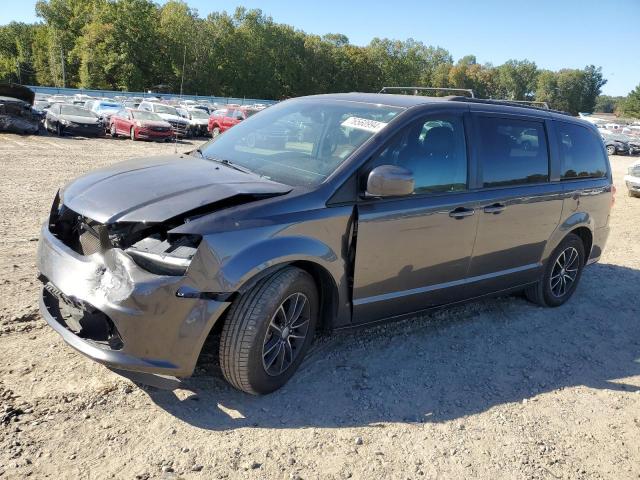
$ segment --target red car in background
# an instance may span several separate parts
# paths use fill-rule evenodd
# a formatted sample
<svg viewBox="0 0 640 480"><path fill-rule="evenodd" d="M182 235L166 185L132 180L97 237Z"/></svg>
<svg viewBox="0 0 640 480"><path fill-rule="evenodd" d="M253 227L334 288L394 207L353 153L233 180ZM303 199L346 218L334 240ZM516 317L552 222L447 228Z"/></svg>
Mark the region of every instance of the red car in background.
<svg viewBox="0 0 640 480"><path fill-rule="evenodd" d="M214 111L210 117L208 129L212 137L216 136L256 113L261 110L260 109L249 107L232 107L230 106L227 108Z"/></svg>
<svg viewBox="0 0 640 480"><path fill-rule="evenodd" d="M110 119L110 132L112 137L115 138L120 135L124 135L128 136L133 140L143 139L160 140L167 140L173 138L173 130L171 124L164 120L156 114L148 111L132 109L126 109L113 114Z"/></svg>

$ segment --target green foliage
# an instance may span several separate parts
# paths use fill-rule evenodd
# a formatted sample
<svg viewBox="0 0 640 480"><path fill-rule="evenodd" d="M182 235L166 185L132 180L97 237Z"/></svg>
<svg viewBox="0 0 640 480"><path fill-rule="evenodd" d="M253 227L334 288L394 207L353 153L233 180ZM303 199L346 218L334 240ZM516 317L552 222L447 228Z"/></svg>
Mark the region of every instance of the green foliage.
<svg viewBox="0 0 640 480"><path fill-rule="evenodd" d="M510 60L498 67L498 97L514 100L530 100L534 98L535 87L538 73L536 64L527 60L520 61L514 60Z"/></svg>
<svg viewBox="0 0 640 480"><path fill-rule="evenodd" d="M622 102L620 106L620 113L626 116L636 118L640 118L640 83Z"/></svg>
<svg viewBox="0 0 640 480"><path fill-rule="evenodd" d="M545 70L539 72L536 85L535 96L538 101L545 101L553 108L576 115L580 112L593 112L595 108L597 99L600 94L601 88L607 81L602 77L601 69L590 65L581 70L577 69L563 69L557 72Z"/></svg>
<svg viewBox="0 0 640 480"><path fill-rule="evenodd" d="M375 38L365 47L352 45L344 34L332 33L321 36L307 34L290 26L276 23L261 11L239 8L233 13L213 13L203 18L183 0L169 0L160 5L151 0L38 0L35 11L44 23L30 24L11 23L0 27L0 79L35 84L138 91L152 89L198 94L278 99L316 93L351 91L377 91L384 86L424 86L470 88L481 98L500 98L547 101L551 107L575 113L594 110L601 87L605 84L600 67L588 66L581 70L540 71L535 63L525 60L510 60L501 65L479 64L475 56L469 54L455 62L447 50L411 39L399 40Z"/></svg>
<svg viewBox="0 0 640 480"><path fill-rule="evenodd" d="M613 113L617 111L619 106L625 97L617 96L599 95L596 100L594 111L597 112L609 113Z"/></svg>

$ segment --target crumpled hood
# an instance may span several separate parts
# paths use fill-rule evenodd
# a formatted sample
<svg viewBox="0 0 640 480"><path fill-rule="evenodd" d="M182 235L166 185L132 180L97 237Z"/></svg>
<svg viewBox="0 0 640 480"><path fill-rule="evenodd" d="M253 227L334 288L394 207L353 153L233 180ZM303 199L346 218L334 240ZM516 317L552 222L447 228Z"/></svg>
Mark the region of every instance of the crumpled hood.
<svg viewBox="0 0 640 480"><path fill-rule="evenodd" d="M288 193L291 187L262 178L256 175L244 173L218 163L189 155L173 155L129 160L104 169L96 170L73 181L61 193L61 202L77 213L101 223L128 222L162 222L194 209L208 205L239 195L252 194L270 196Z"/></svg>
<svg viewBox="0 0 640 480"><path fill-rule="evenodd" d="M32 106L34 102L35 94L32 90L25 86L18 84L10 83L6 84L2 83L4 84L0 84L0 96L7 97L15 98L23 101Z"/></svg>

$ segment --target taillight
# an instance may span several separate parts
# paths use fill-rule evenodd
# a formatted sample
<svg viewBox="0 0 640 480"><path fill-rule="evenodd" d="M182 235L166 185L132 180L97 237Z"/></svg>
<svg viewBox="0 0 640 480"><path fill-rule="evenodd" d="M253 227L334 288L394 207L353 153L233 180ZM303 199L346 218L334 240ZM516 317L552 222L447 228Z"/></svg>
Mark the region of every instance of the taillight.
<svg viewBox="0 0 640 480"><path fill-rule="evenodd" d="M615 203L615 196L617 191L616 186L612 184L611 187L611 191L612 195L611 200L611 207L613 207Z"/></svg>

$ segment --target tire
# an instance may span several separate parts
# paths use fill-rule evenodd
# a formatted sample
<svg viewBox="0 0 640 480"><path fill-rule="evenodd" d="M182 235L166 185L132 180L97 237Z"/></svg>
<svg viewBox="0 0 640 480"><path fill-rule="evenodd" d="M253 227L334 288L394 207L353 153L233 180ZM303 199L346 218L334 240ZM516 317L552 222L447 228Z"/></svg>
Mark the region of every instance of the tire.
<svg viewBox="0 0 640 480"><path fill-rule="evenodd" d="M212 139L213 138L214 138L221 134L219 127L214 127L211 132Z"/></svg>
<svg viewBox="0 0 640 480"><path fill-rule="evenodd" d="M111 124L110 129L110 134L112 138L117 138L117 132L115 124Z"/></svg>
<svg viewBox="0 0 640 480"><path fill-rule="evenodd" d="M135 132L135 128L133 127L131 127L130 132L130 137L132 141L136 141L137 139Z"/></svg>
<svg viewBox="0 0 640 480"><path fill-rule="evenodd" d="M585 249L581 238L574 234L569 234L552 253L547 262L542 278L534 285L526 288L525 294L529 301L547 307L556 307L565 303L574 293L579 282L586 260ZM561 286L564 281L564 290ZM558 280L559 276L564 277Z"/></svg>
<svg viewBox="0 0 640 480"><path fill-rule="evenodd" d="M606 150L608 155L611 156L611 155L615 155L616 151L615 147L611 145L607 145L609 146L606 146Z"/></svg>
<svg viewBox="0 0 640 480"><path fill-rule="evenodd" d="M286 267L256 284L251 290L240 297L231 306L222 330L219 352L221 369L226 380L236 389L255 395L271 393L284 385L296 371L313 339L317 322L319 307L318 292L313 278L305 271L292 267ZM287 315L291 310L300 311L299 316ZM300 301L303 306L299 308ZM288 333L287 339L283 340Z"/></svg>
<svg viewBox="0 0 640 480"><path fill-rule="evenodd" d="M60 137L61 137L64 135L64 131L62 125L59 123L57 123L55 129L56 135Z"/></svg>

